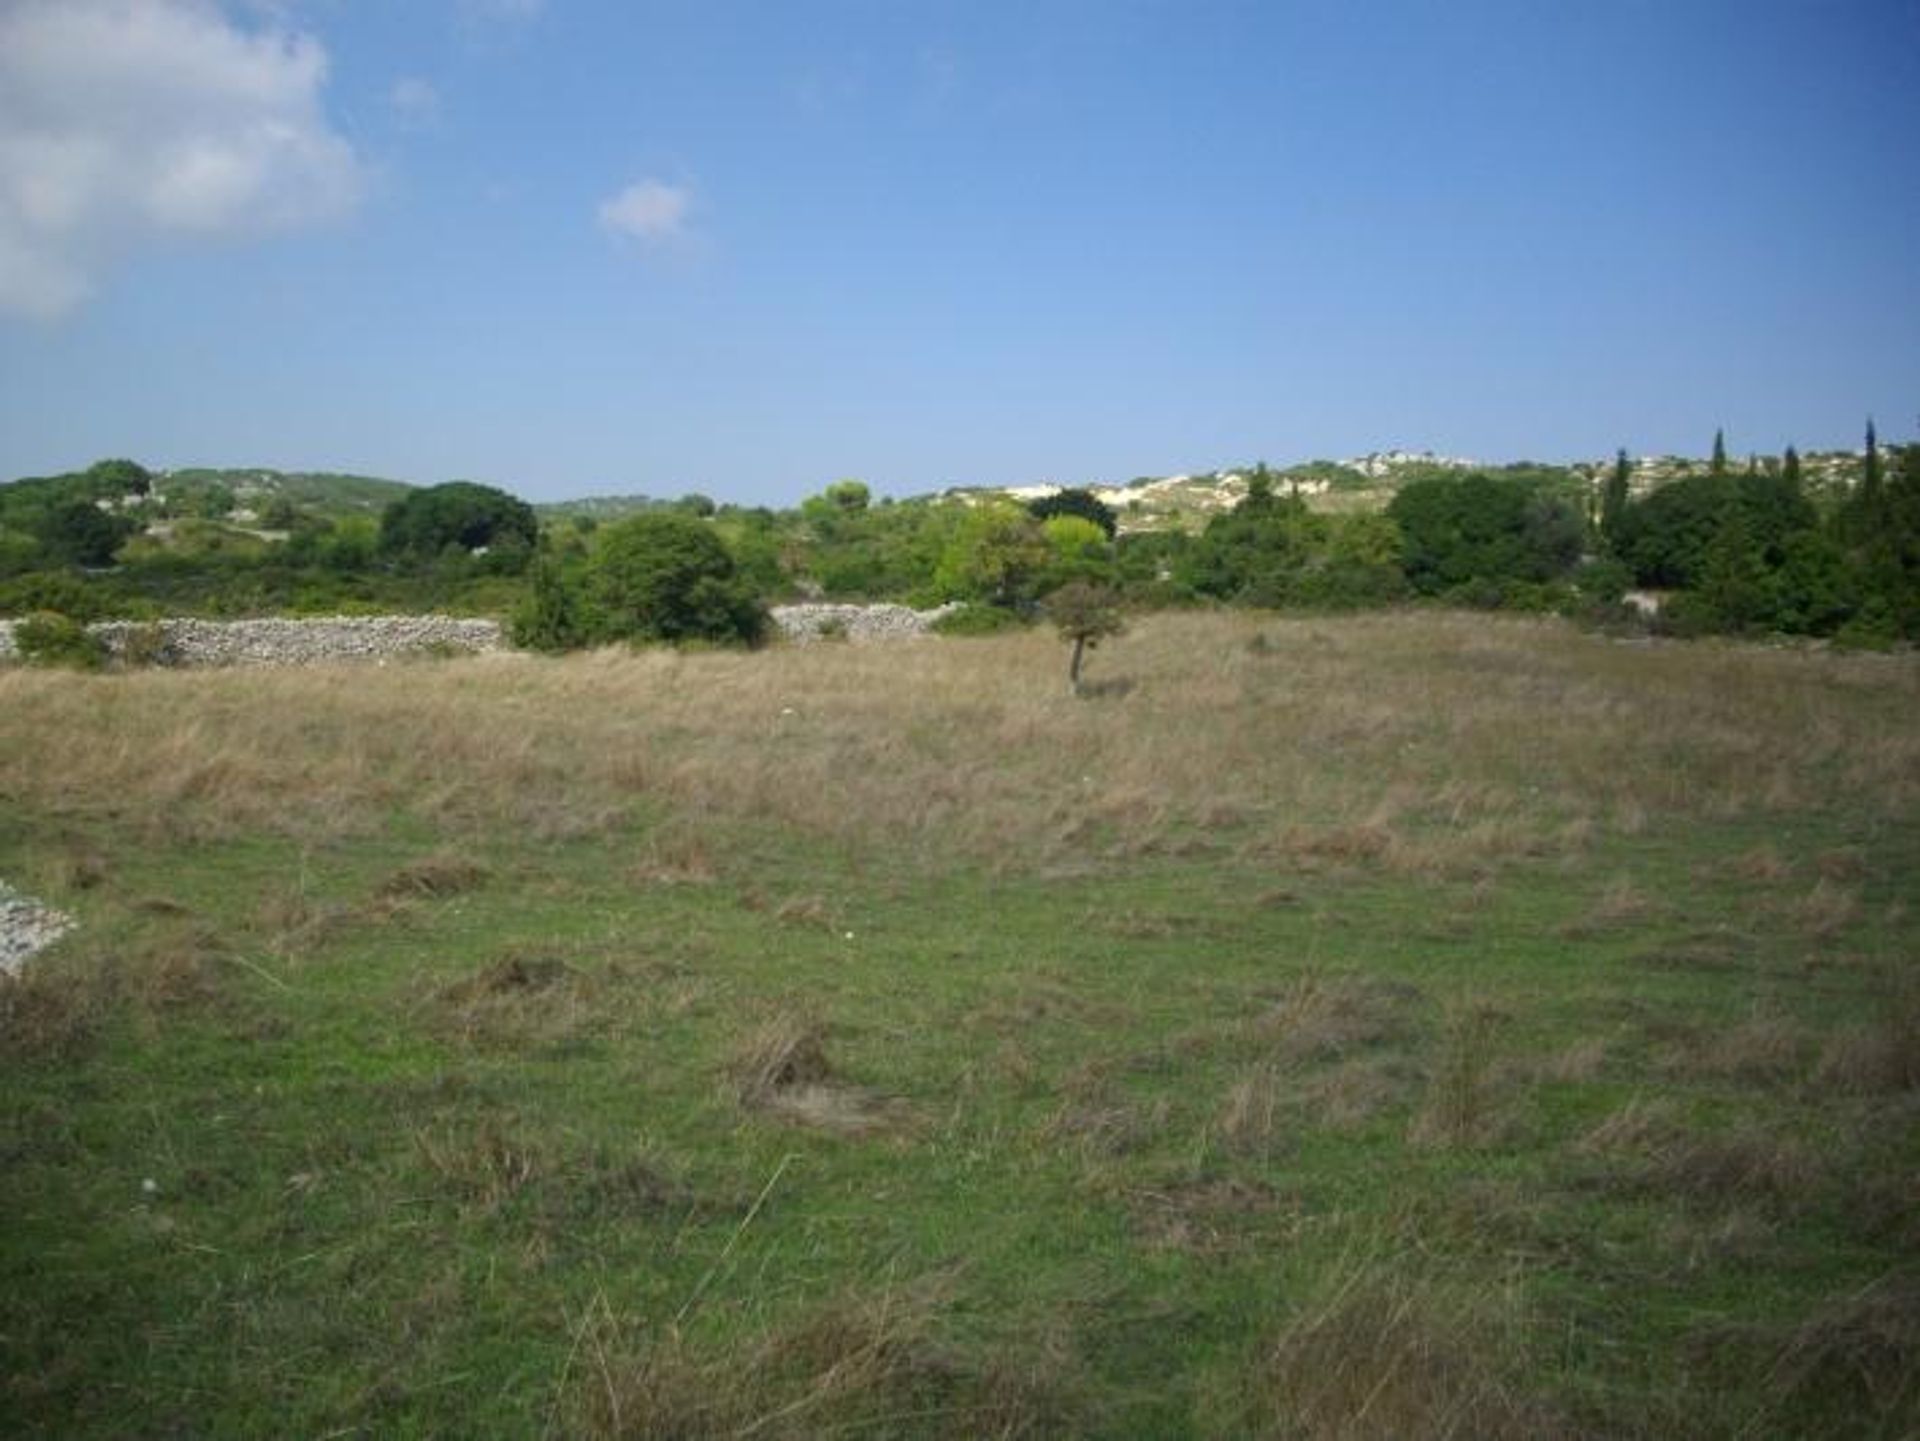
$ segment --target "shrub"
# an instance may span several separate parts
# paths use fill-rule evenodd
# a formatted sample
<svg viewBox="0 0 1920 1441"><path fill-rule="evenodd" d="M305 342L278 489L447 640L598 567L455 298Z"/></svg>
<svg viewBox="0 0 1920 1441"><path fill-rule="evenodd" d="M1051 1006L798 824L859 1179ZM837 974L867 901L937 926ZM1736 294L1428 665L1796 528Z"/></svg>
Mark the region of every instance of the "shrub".
<svg viewBox="0 0 1920 1441"><path fill-rule="evenodd" d="M482 547L513 546L512 536L522 544L511 552L523 558L537 538L538 526L534 512L526 503L498 489L469 482L452 482L410 492L387 507L380 521L379 548L383 553L408 555L418 559L438 555L450 546L458 546L463 554Z"/></svg>
<svg viewBox="0 0 1920 1441"><path fill-rule="evenodd" d="M163 626L156 621L130 627L121 634L117 657L121 665L130 668L141 668L173 664L176 657Z"/></svg>
<svg viewBox="0 0 1920 1441"><path fill-rule="evenodd" d="M560 652L578 647L590 639L590 628L584 615L580 588L555 559L544 556L533 562L528 592L514 609L509 622L510 639L518 647L547 652Z"/></svg>
<svg viewBox="0 0 1920 1441"><path fill-rule="evenodd" d="M107 657L107 650L103 642L89 631L83 623L57 612L41 611L29 616L16 626L13 639L20 654L30 665L63 666L86 670L100 669Z"/></svg>
<svg viewBox="0 0 1920 1441"><path fill-rule="evenodd" d="M603 638L677 641L700 640L756 644L765 634L769 617L738 575L734 561L721 538L706 523L681 513L659 512L636 516L606 530L588 568L587 585Z"/></svg>
<svg viewBox="0 0 1920 1441"><path fill-rule="evenodd" d="M994 634L1022 627L1027 623L1021 615L1007 608L983 604L967 603L934 621L930 628L934 633L947 636L978 636Z"/></svg>

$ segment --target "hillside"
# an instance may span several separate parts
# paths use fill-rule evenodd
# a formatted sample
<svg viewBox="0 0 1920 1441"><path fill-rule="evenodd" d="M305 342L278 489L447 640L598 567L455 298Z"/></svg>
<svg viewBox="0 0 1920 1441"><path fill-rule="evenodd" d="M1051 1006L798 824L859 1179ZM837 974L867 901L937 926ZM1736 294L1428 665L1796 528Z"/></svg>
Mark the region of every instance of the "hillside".
<svg viewBox="0 0 1920 1441"><path fill-rule="evenodd" d="M1346 513L1382 510L1403 486L1420 479L1473 472L1508 475L1593 492L1615 463L1610 457L1561 465L1528 461L1494 462L1391 449L1338 461L1314 460L1269 469L1277 491L1298 493L1315 512ZM1248 464L1210 472L1139 478L1119 484L1091 484L1086 488L1118 515L1121 532L1172 530L1199 531L1212 516L1232 509L1246 494L1248 476L1258 467ZM1809 453L1801 458L1806 492L1817 501L1843 495L1858 480L1863 457L1854 451ZM1660 454L1631 458L1630 493L1642 497L1671 481L1709 470L1709 460ZM1055 493L1061 485L1037 484L1017 487L962 487L944 492L941 498L971 504L1002 497L1023 503ZM1779 469L1778 456L1735 461L1736 470L1752 463L1768 473Z"/></svg>
<svg viewBox="0 0 1920 1441"><path fill-rule="evenodd" d="M156 498L173 499L226 492L232 496L236 514L241 511L263 512L278 499L306 511L332 518L378 514L387 505L413 488L409 483L383 478L331 472L284 472L262 468L187 468L153 474L153 492Z"/></svg>

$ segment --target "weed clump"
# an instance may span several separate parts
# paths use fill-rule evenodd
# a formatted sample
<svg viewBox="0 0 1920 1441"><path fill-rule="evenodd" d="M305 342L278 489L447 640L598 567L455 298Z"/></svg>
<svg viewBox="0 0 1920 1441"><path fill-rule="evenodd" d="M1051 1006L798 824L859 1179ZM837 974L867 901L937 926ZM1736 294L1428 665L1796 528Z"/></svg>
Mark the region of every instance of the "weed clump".
<svg viewBox="0 0 1920 1441"><path fill-rule="evenodd" d="M769 1114L794 1124L847 1136L864 1136L898 1126L907 1119L907 1110L899 1101L842 1081L836 1074L825 1051L825 1030L816 1020L796 1012L781 1012L767 1019L736 1047L727 1069L734 1098L744 1109Z"/></svg>
<svg viewBox="0 0 1920 1441"><path fill-rule="evenodd" d="M452 854L440 853L421 858L395 870L378 886L377 895L390 899L437 899L478 889L490 879L491 873L486 866L470 859Z"/></svg>
<svg viewBox="0 0 1920 1441"><path fill-rule="evenodd" d="M1816 1083L1839 1091L1858 1094L1893 1093L1920 1089L1920 985L1909 985L1884 1008L1879 1019L1868 1025L1841 1030L1830 1037L1824 1046L1815 1073Z"/></svg>
<svg viewBox="0 0 1920 1441"><path fill-rule="evenodd" d="M1514 1329L1499 1294L1455 1290L1381 1263L1362 1263L1334 1275L1266 1342L1239 1380L1236 1398L1224 1404L1219 1431L1262 1436L1332 1438L1336 1441L1417 1437L1519 1438L1546 1434L1555 1429L1539 1409L1517 1393L1509 1378L1512 1366L1503 1347Z"/></svg>
<svg viewBox="0 0 1920 1441"><path fill-rule="evenodd" d="M560 1400L569 1433L592 1438L710 1438L763 1436L892 1435L1019 1438L1080 1434L1093 1419L1077 1380L1077 1359L1059 1338L1049 1337L1026 1349L964 1347L950 1338L945 1320L953 1286L942 1276L909 1285L844 1291L746 1335L723 1339L677 1325L643 1333L615 1316L602 1299L577 1328L575 1354Z"/></svg>
<svg viewBox="0 0 1920 1441"><path fill-rule="evenodd" d="M1426 1101L1412 1123L1409 1135L1415 1144L1443 1147L1470 1147L1489 1143L1498 1137L1504 1122L1493 1082L1493 1039L1502 1015L1485 1005L1475 1004L1461 1007L1449 1022L1440 1061L1428 1090Z"/></svg>

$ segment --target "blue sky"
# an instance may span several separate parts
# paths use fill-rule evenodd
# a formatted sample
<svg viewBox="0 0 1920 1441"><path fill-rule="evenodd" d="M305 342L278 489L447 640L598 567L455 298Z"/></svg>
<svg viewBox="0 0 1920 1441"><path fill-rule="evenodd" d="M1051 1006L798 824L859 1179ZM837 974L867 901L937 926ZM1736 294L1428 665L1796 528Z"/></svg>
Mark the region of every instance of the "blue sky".
<svg viewBox="0 0 1920 1441"><path fill-rule="evenodd" d="M1896 441L1920 425L1920 0L1326 0L1322 3L914 3L531 0L0 0L0 478L58 470L123 453L157 467L250 464L495 483L534 499L626 491L784 504L848 475L900 496L950 485L1099 480L1407 446L1496 460L1704 450L1722 425L1734 453L1855 446L1867 414Z"/></svg>

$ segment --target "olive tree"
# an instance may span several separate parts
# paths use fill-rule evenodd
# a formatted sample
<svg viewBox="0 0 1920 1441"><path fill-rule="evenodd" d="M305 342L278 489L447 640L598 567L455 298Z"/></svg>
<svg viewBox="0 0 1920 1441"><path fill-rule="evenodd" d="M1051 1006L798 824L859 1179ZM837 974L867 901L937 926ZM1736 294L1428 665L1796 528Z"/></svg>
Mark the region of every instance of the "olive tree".
<svg viewBox="0 0 1920 1441"><path fill-rule="evenodd" d="M1063 638L1072 644L1069 672L1069 693L1075 696L1081 695L1081 673L1086 652L1097 647L1100 641L1123 633L1124 623L1113 592L1106 587L1076 579L1046 597L1044 608Z"/></svg>

